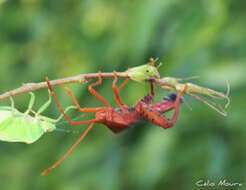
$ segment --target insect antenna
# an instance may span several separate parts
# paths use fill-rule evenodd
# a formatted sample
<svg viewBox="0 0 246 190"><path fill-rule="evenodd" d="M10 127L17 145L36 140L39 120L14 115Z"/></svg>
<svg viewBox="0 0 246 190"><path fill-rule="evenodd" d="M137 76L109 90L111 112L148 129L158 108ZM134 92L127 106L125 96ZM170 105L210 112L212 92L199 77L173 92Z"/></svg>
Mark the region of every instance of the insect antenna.
<svg viewBox="0 0 246 190"><path fill-rule="evenodd" d="M92 122L94 123L91 123L89 127L86 130L76 142L64 156L57 162L49 168L42 172L41 175L43 176L45 175L56 167L70 154L79 143L83 140L86 135L94 125L96 123Z"/></svg>
<svg viewBox="0 0 246 190"><path fill-rule="evenodd" d="M70 123L66 120L65 121L61 121L54 124L57 126L68 124ZM70 120L73 122L78 121L80 119L84 117L84 115L80 115Z"/></svg>
<svg viewBox="0 0 246 190"><path fill-rule="evenodd" d="M157 66L156 68L158 69L162 66L162 62L160 62Z"/></svg>
<svg viewBox="0 0 246 190"><path fill-rule="evenodd" d="M188 109L192 110L192 108L190 104L186 101L184 97L183 96L183 101L185 105L186 105Z"/></svg>
<svg viewBox="0 0 246 190"><path fill-rule="evenodd" d="M150 62L151 66L155 66L155 62L159 60L159 58L153 59L154 58L150 58ZM159 66L158 65L158 67L159 67Z"/></svg>
<svg viewBox="0 0 246 190"><path fill-rule="evenodd" d="M56 128L55 131L59 132L63 132L76 134L80 132L81 131L64 129ZM60 122L55 123L55 125L56 127L62 125L70 123L67 121L62 121ZM76 117L73 119L72 120L73 122L76 121L84 116L85 115L81 115L77 117Z"/></svg>
<svg viewBox="0 0 246 190"><path fill-rule="evenodd" d="M228 107L230 104L230 100L229 96L230 92L230 85L228 80L226 80L227 86L227 90L226 94L227 104L226 103L225 108L229 108Z"/></svg>
<svg viewBox="0 0 246 190"><path fill-rule="evenodd" d="M72 130L64 129L56 128L55 131L60 132L71 133L76 134L80 132L78 131Z"/></svg>
<svg viewBox="0 0 246 190"><path fill-rule="evenodd" d="M183 78L178 78L177 81L183 81L197 79L201 77L199 76L193 76L189 77Z"/></svg>

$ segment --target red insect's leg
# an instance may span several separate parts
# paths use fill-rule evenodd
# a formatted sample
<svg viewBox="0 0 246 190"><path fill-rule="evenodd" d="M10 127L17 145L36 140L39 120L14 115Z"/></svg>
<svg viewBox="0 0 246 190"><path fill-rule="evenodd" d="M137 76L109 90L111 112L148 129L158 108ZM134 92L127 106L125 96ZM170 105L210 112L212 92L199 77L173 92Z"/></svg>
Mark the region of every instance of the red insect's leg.
<svg viewBox="0 0 246 190"><path fill-rule="evenodd" d="M170 121L163 116L162 117L161 112L156 111L147 106L142 105L144 104L139 104L137 109L139 110L140 114L142 113L147 119L156 125L158 125L165 129L173 126L177 120L179 112L179 108L181 96L185 91L187 87L186 85L185 88L179 92L175 101L174 106L174 110L175 108L174 114L171 120Z"/></svg>
<svg viewBox="0 0 246 190"><path fill-rule="evenodd" d="M71 121L64 111L63 110L60 105L53 91L50 83L48 79L48 77L46 77L46 80L47 84L52 96L56 103L58 107L62 113L69 123L73 125L77 125L89 123L95 122L95 119L86 121L76 122Z"/></svg>
<svg viewBox="0 0 246 190"><path fill-rule="evenodd" d="M45 175L60 164L74 149L83 139L90 130L94 125L94 123L91 123L91 124L82 135L70 149L61 159L49 168L41 173L42 176Z"/></svg>
<svg viewBox="0 0 246 190"><path fill-rule="evenodd" d="M122 83L118 89L119 92L125 85L126 85L129 80L127 77L123 83Z"/></svg>
<svg viewBox="0 0 246 190"><path fill-rule="evenodd" d="M152 81L150 81L151 92L150 95L148 95L141 99L140 101L146 104L151 104L153 100L155 95L155 91L154 82Z"/></svg>
<svg viewBox="0 0 246 190"><path fill-rule="evenodd" d="M90 108L81 108L75 97L73 95L71 91L66 87L64 87L65 89L72 99L77 108L80 112L85 112L90 113L94 112L103 111L107 109L106 107L102 107Z"/></svg>
<svg viewBox="0 0 246 190"><path fill-rule="evenodd" d="M116 88L116 83L118 79L116 72L114 72L114 78L115 78L113 82L112 87L115 97L116 102L120 108L121 107L124 105L121 100L119 94L117 86Z"/></svg>
<svg viewBox="0 0 246 190"><path fill-rule="evenodd" d="M136 109L144 119L146 119L153 123L153 124L161 126L163 128L168 128L167 126L169 121L163 116L162 116L160 112L156 111L155 110L150 108L150 107L145 104L140 103L140 104L137 105Z"/></svg>
<svg viewBox="0 0 246 190"><path fill-rule="evenodd" d="M93 88L93 87L101 84L102 82L101 72L99 72L99 74L98 81L88 86L88 89L90 93L94 96L100 101L106 105L107 107L111 107L109 103L100 96Z"/></svg>
<svg viewBox="0 0 246 190"><path fill-rule="evenodd" d="M155 94L155 89L154 82L152 81L150 82L151 86L151 96L153 96L154 98Z"/></svg>
<svg viewBox="0 0 246 190"><path fill-rule="evenodd" d="M174 106L174 114L171 120L170 122L169 120L169 124L171 128L177 120L177 119L179 112L179 108L182 94L185 93L185 92L187 88L187 84L185 84L184 88L179 92L175 101Z"/></svg>

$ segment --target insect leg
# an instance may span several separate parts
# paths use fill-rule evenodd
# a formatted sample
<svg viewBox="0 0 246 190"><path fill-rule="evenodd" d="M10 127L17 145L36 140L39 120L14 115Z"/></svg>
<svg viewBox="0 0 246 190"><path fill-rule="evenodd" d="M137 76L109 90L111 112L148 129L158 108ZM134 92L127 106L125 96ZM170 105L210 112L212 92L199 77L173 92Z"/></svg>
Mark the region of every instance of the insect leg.
<svg viewBox="0 0 246 190"><path fill-rule="evenodd" d="M154 83L155 82L151 81L150 82L151 93L146 96L140 100L142 102L146 104L151 104L154 99L155 94L155 90Z"/></svg>
<svg viewBox="0 0 246 190"><path fill-rule="evenodd" d="M151 86L151 96L153 96L154 98L155 94L155 89L154 82L152 81L150 82Z"/></svg>
<svg viewBox="0 0 246 190"><path fill-rule="evenodd" d="M172 127L177 120L177 119L179 112L179 108L182 94L185 93L186 90L188 86L189 85L185 84L184 87L178 94L174 104L174 114L171 120L170 122L169 120L169 126Z"/></svg>
<svg viewBox="0 0 246 190"><path fill-rule="evenodd" d="M41 173L42 176L45 175L60 164L74 149L83 139L90 130L94 125L94 122L90 124L90 125L86 130L76 142L64 156L57 162L49 168Z"/></svg>
<svg viewBox="0 0 246 190"><path fill-rule="evenodd" d="M88 89L90 93L94 96L100 101L106 105L107 107L111 107L109 103L100 96L93 88L93 87L98 85L102 83L101 71L100 73L99 71L99 74L98 81L88 86Z"/></svg>
<svg viewBox="0 0 246 190"><path fill-rule="evenodd" d="M124 105L121 100L119 94L117 86L116 88L116 83L118 79L116 72L114 72L114 80L112 86L113 91L115 96L115 100L119 107L122 107Z"/></svg>
<svg viewBox="0 0 246 190"><path fill-rule="evenodd" d="M104 110L108 108L105 107L89 108L81 108L78 102L74 96L73 95L71 91L71 90L66 87L64 87L64 88L70 96L72 99L77 108L80 112L92 113L93 112L103 111Z"/></svg>
<svg viewBox="0 0 246 190"><path fill-rule="evenodd" d="M125 85L126 85L129 80L127 77L123 83L122 83L118 89L119 92Z"/></svg>
<svg viewBox="0 0 246 190"><path fill-rule="evenodd" d="M35 97L34 93L31 92L29 93L31 97L29 102L27 111L23 114L28 115L31 110L33 106L35 101Z"/></svg>
<svg viewBox="0 0 246 190"><path fill-rule="evenodd" d="M76 122L71 121L64 111L63 110L60 105L53 91L50 83L48 79L48 77L46 77L46 80L47 84L52 96L56 103L58 107L64 116L70 124L74 125L78 125L82 124L95 122L95 119L86 121Z"/></svg>
<svg viewBox="0 0 246 190"><path fill-rule="evenodd" d="M45 116L39 115L38 116L39 119L50 123L55 123L59 122L62 118L63 117L65 116L61 113L57 119L53 119ZM71 109L76 109L76 107L74 106L70 106L68 107L64 110L64 114L65 113Z"/></svg>
<svg viewBox="0 0 246 190"><path fill-rule="evenodd" d="M49 94L48 100L45 104L40 107L36 114L38 115L42 113L44 110L48 108L48 107L51 103L51 94L50 90L48 90L48 94Z"/></svg>
<svg viewBox="0 0 246 190"><path fill-rule="evenodd" d="M135 108L141 110L139 111L143 116L143 118L148 120L154 124L159 126L165 129L166 128L168 128L168 123L169 123L168 119L167 119L163 116L162 116L160 112L156 111L155 110L143 105L144 104L138 104L138 108Z"/></svg>
<svg viewBox="0 0 246 190"><path fill-rule="evenodd" d="M179 92L176 99L173 108L174 106L174 114L171 120L169 121L168 119L161 115L161 112L155 110L150 108L151 107L146 106L142 104L137 105L139 106L138 111L139 109L140 114L143 113L143 117L144 117L156 125L158 125L165 129L173 126L177 120L179 112L179 108L181 97L181 96L185 91L187 87L186 85L184 88L184 89Z"/></svg>

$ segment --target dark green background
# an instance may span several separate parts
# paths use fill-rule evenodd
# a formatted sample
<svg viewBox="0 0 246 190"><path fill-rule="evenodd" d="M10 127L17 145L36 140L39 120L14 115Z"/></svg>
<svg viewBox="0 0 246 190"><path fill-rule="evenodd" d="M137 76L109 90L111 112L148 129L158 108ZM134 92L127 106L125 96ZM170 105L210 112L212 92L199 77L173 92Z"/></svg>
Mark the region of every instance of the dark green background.
<svg viewBox="0 0 246 190"><path fill-rule="evenodd" d="M162 77L167 76L179 77L200 76L194 83L224 92L226 88L226 79L231 83L231 102L227 117L223 117L207 106L196 100L186 96L187 100L192 107L192 111L182 104L180 116L174 128L166 130L148 123L118 135L114 134L102 125L96 125L81 144L76 149L59 167L44 177L40 177L40 173L62 157L78 138L79 134L56 132L46 135L32 145L0 142L0 188L4 190L52 189L67 190L116 190L137 189L141 190L160 189L176 190L209 189L246 189L246 152L245 147L246 131L245 76L246 68L246 3L242 0L132 0L113 1L107 0L0 0L0 93L19 87L22 83L43 81L47 75L51 80L80 74L102 71L123 71L130 67L146 63L150 57L159 57L164 64L159 70ZM127 105L131 105L149 92L149 85L130 82L120 94ZM73 84L69 85L82 106L91 107L103 105L89 94L86 85ZM196 181L201 180L218 183L222 178L232 183L243 183L242 187L228 188L224 187L196 187ZM111 87L112 79L105 79L97 91L115 107ZM55 91L63 108L73 103L61 87L56 87ZM16 108L25 112L29 99L29 94L15 96ZM42 89L35 92L37 99L35 111L47 100L47 90ZM57 117L60 113L54 102L44 114L53 118ZM58 126L82 132L87 125L71 127L67 124ZM159 101L168 93L158 88L156 101ZM94 114L83 114L82 120L92 118ZM80 114L76 111L70 114L72 119ZM9 101L2 101L0 105L9 105Z"/></svg>

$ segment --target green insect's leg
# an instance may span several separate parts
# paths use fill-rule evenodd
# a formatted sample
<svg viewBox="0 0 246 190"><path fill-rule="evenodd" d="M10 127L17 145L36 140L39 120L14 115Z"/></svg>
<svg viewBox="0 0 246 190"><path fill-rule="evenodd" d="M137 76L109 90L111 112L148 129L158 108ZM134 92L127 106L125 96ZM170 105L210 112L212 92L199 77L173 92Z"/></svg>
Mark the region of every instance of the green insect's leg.
<svg viewBox="0 0 246 190"><path fill-rule="evenodd" d="M7 106L0 106L0 111L12 111L15 110L11 107Z"/></svg>
<svg viewBox="0 0 246 190"><path fill-rule="evenodd" d="M14 115L16 111L14 103L14 100L10 95L11 107L9 107L13 115Z"/></svg>
<svg viewBox="0 0 246 190"><path fill-rule="evenodd" d="M14 101L12 97L10 95L11 107L14 111L15 108L14 105Z"/></svg>
<svg viewBox="0 0 246 190"><path fill-rule="evenodd" d="M51 103L52 99L51 101L51 94L49 90L48 91L48 95L49 93L48 100L48 101L41 106L38 110L36 114L37 115L41 114L42 112L48 108Z"/></svg>
<svg viewBox="0 0 246 190"><path fill-rule="evenodd" d="M28 115L31 110L33 106L35 101L35 97L34 93L30 92L29 91L30 97L31 95L30 100L28 106L28 107L27 111L23 114Z"/></svg>
<svg viewBox="0 0 246 190"><path fill-rule="evenodd" d="M41 120L51 123L56 123L60 121L63 117L63 114L59 114L61 115L56 119L49 118L44 116L38 116ZM66 113L68 110L73 109L78 109L74 106L70 106L66 108L64 112Z"/></svg>

